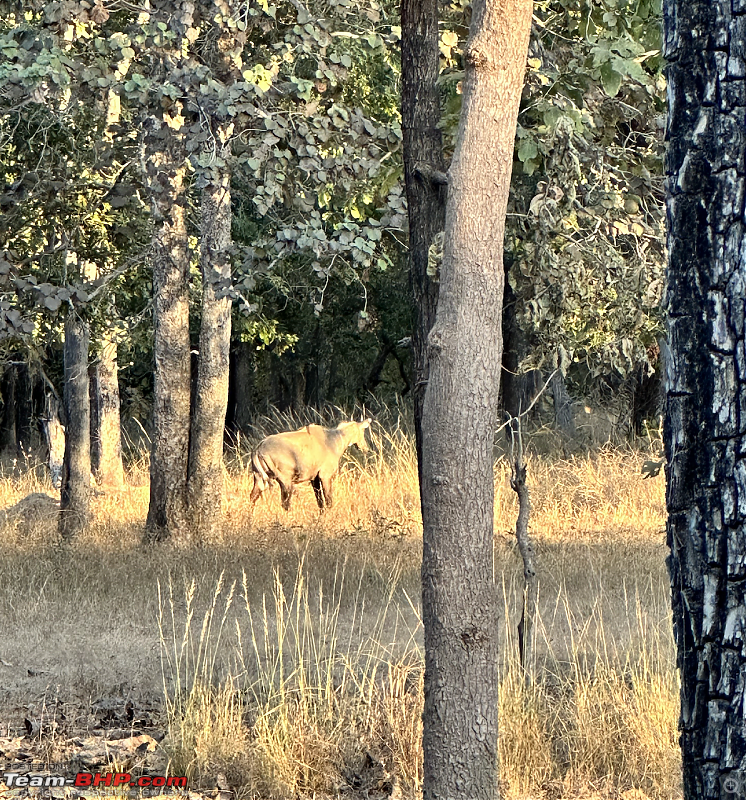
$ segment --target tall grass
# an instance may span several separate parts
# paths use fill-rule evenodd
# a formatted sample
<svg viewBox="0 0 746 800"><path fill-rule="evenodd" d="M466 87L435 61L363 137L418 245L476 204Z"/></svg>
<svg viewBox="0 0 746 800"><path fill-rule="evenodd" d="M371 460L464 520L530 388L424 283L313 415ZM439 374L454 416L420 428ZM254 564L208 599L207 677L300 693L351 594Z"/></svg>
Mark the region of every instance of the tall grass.
<svg viewBox="0 0 746 800"><path fill-rule="evenodd" d="M148 500L148 456L131 460L124 489L94 496L94 519L89 529L65 549L55 549L56 527L52 518L0 520L4 559L0 559L0 637L5 661L42 667L63 677L66 692L77 681L88 682L97 694L102 680L131 685L158 673L152 654L161 651L161 688L169 732L164 744L171 771L207 783L221 772L241 796L269 798L357 795L417 797L421 789L422 636L418 600L421 521L413 440L404 423L372 426L372 452L346 455L335 488L335 507L320 516L311 487L300 487L289 514L281 509L277 489L265 493L252 513L248 500L251 487L248 453L261 436L311 420L266 419L247 441L236 441L226 462L222 529L215 540L190 549L177 543L144 553L140 545ZM500 776L505 798L555 798L595 792L612 798L631 789L662 800L680 795L676 723L678 700L662 533L665 522L663 479L642 479L643 453L605 448L590 455L559 458L533 454L527 464L533 510L530 529L537 542L540 583L533 680L527 684L517 663L514 632L519 612L521 569L513 534L517 509L506 459L497 457L495 468L495 571L505 590L501 619ZM9 507L31 492L56 494L37 464L25 470L10 466L0 477L0 507ZM94 646L105 638L108 650Z"/></svg>
<svg viewBox="0 0 746 800"><path fill-rule="evenodd" d="M338 795L340 791L363 790L416 798L422 789L421 723L423 666L418 617L413 627L403 618L399 603L409 603L394 580L372 610L360 584L351 605L342 604L343 571L327 589L300 564L290 593L277 573L272 592L254 608L245 578L233 623L232 662L223 679L216 681L213 656L204 655L225 638L233 587L224 593L221 625L214 629L216 601L209 606L200 626L192 614L175 615L173 592L169 592L165 616L174 629L160 630L172 732L166 744L174 768L197 780L222 771L244 796L274 798ZM662 608L659 617L644 609L639 595L627 608L628 635L623 644L610 638L600 607L587 620L578 618L567 595L558 597L555 604L573 635L560 649L551 643L548 621L539 616L533 680L528 683L517 659L509 627L505 625L500 687L500 777L505 798L567 796L591 789L613 796L634 788L653 798L673 798L680 794L676 724L678 697L669 620ZM182 666L186 653L196 653L201 670ZM505 592L504 621L514 616L516 610ZM187 587L185 605L191 607L194 589Z"/></svg>

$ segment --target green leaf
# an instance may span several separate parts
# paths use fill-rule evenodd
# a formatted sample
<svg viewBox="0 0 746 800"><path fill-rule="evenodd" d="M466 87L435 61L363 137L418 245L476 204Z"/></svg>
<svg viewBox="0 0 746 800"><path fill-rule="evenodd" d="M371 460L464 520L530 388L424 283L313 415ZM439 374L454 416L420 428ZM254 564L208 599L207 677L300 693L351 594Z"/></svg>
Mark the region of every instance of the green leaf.
<svg viewBox="0 0 746 800"><path fill-rule="evenodd" d="M538 155L538 148L534 139L530 137L527 137L522 140L517 153L519 160L524 163L532 159Z"/></svg>
<svg viewBox="0 0 746 800"><path fill-rule="evenodd" d="M609 60L601 66L600 71L601 82L604 90L609 97L615 97L621 86L623 76L613 67L611 62Z"/></svg>

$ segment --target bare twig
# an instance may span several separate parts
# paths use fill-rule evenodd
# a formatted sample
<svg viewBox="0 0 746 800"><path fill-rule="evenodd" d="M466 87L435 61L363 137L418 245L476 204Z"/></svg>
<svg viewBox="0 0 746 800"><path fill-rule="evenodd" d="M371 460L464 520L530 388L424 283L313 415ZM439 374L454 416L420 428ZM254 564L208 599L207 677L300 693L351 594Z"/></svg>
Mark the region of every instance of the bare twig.
<svg viewBox="0 0 746 800"><path fill-rule="evenodd" d="M516 424L511 427L511 488L516 492L519 502L519 511L516 523L516 536L524 567L524 579L522 613L518 628L519 659L527 685L531 683L533 662L533 631L538 595L538 588L535 549L528 533L528 526L531 508L529 492L526 482L527 469L524 460L522 432L519 418L510 418Z"/></svg>

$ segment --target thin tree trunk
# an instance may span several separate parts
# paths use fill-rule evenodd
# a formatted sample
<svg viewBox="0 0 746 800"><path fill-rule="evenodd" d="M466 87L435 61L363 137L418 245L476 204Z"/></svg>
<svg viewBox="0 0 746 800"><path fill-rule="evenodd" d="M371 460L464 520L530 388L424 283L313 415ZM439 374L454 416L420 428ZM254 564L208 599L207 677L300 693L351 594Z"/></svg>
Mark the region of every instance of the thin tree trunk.
<svg viewBox="0 0 746 800"><path fill-rule="evenodd" d="M229 391L229 411L226 418L231 421L227 424L234 433L248 434L252 421L252 396L254 377L254 366L251 343L239 341L234 343L231 355L231 369Z"/></svg>
<svg viewBox="0 0 746 800"><path fill-rule="evenodd" d="M24 358L22 362L16 366L18 373L17 382L16 425L19 448L22 453L29 454L34 448L36 418L34 412L34 395L36 386L38 382L38 376L33 373L30 363Z"/></svg>
<svg viewBox="0 0 746 800"><path fill-rule="evenodd" d="M154 381L154 399L150 472L150 501L146 526L146 536L150 541L162 540L179 531L184 525L189 444L190 400L190 359L188 281L189 257L183 193L184 161L183 153L178 147L175 152L166 151L164 157L151 159L153 174L151 178L163 191L154 191L152 206L156 222L153 235L154 341L155 360Z"/></svg>
<svg viewBox="0 0 746 800"><path fill-rule="evenodd" d="M416 445L420 470L422 458L422 412L428 377L427 337L435 321L438 298L438 286L427 274L429 248L438 233L444 230L446 188L435 180L435 174L443 171L442 135L439 125L441 116L438 83L439 61L438 0L401 0L402 119L403 155L409 226L409 272L415 315L412 338L413 356L413 396Z"/></svg>
<svg viewBox="0 0 746 800"><path fill-rule="evenodd" d="M533 679L534 655L533 645L534 641L534 624L538 595L538 585L535 548L528 532L531 508L529 491L526 479L527 469L524 459L522 424L519 418L511 427L512 439L511 457L512 463L511 488L516 492L519 503L519 511L516 523L516 537L524 568L524 581L521 618L518 625L519 658L526 683L530 684Z"/></svg>
<svg viewBox="0 0 746 800"><path fill-rule="evenodd" d="M124 475L122 459L120 416L120 404L118 380L117 351L116 343L112 334L106 331L103 336L100 356L91 369L91 457L93 474L98 484L115 489L123 487Z"/></svg>
<svg viewBox="0 0 746 800"><path fill-rule="evenodd" d="M9 364L5 366L0 385L0 394L2 398L2 423L0 427L0 454L7 457L16 458L18 454L18 442L16 421L17 415L16 399L17 379L17 372L14 364Z"/></svg>
<svg viewBox="0 0 746 800"><path fill-rule="evenodd" d="M561 371L557 370L549 381L553 399L555 422L556 428L568 439L574 439L576 431L572 407L572 400L567 390L564 377Z"/></svg>
<svg viewBox="0 0 746 800"><path fill-rule="evenodd" d="M61 489L65 446L65 431L60 419L60 405L58 397L50 392L45 395L45 407L44 416L42 421L45 443L47 447L47 461L50 473L51 482L55 489Z"/></svg>
<svg viewBox="0 0 746 800"><path fill-rule="evenodd" d="M428 340L430 371L423 412L422 474L423 524L422 602L425 643L425 701L423 718L424 800L447 798L491 799L497 797L497 595L493 577L493 441L496 426L502 352L503 240L517 116L524 75L532 8L531 0L506 0L500 3L477 0L474 5L471 32L466 48L463 104L457 144L449 174L449 191L437 318Z"/></svg>
<svg viewBox="0 0 746 800"><path fill-rule="evenodd" d="M746 679L746 467L742 456L746 450L746 340L744 318L746 224L743 209L746 139L743 120L744 26L743 4L722 0L687 2L665 0L664 13L669 108L666 177L668 221L667 328L670 357L666 359L666 414L664 437L667 461L667 528L674 628L681 682L680 741L682 750L684 798L701 800L743 797L746 790Z"/></svg>
<svg viewBox="0 0 746 800"><path fill-rule="evenodd" d="M230 266L231 222L230 174L227 168L215 166L212 178L202 192L201 209L201 265L203 289L197 386L191 426L188 496L190 517L195 535L200 541L213 535L220 521L223 480L223 443L228 396L231 328ZM229 155L229 144L224 144L219 160L226 161Z"/></svg>
<svg viewBox="0 0 746 800"><path fill-rule="evenodd" d="M65 322L64 363L64 406L66 422L64 459L62 477L59 530L63 538L68 539L80 532L87 525L90 515L90 480L91 472L90 449L90 413L88 368L89 336L88 324L79 318L71 308Z"/></svg>

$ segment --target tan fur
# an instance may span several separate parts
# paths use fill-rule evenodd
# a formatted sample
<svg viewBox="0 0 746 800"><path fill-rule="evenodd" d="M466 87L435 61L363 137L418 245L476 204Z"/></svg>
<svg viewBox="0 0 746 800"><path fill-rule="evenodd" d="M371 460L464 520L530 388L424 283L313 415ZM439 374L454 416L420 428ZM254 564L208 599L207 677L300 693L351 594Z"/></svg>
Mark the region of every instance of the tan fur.
<svg viewBox="0 0 746 800"><path fill-rule="evenodd" d="M269 436L262 441L252 454L252 467L254 483L250 498L253 505L274 478L281 487L283 509L288 510L295 485L309 481L313 486L319 509L332 506L332 480L338 471L340 458L345 450L353 444L364 450L369 450L365 437L365 429L369 427L371 420L367 419L360 422L350 421L342 422L335 428L330 429L311 424L296 431L285 432Z"/></svg>

